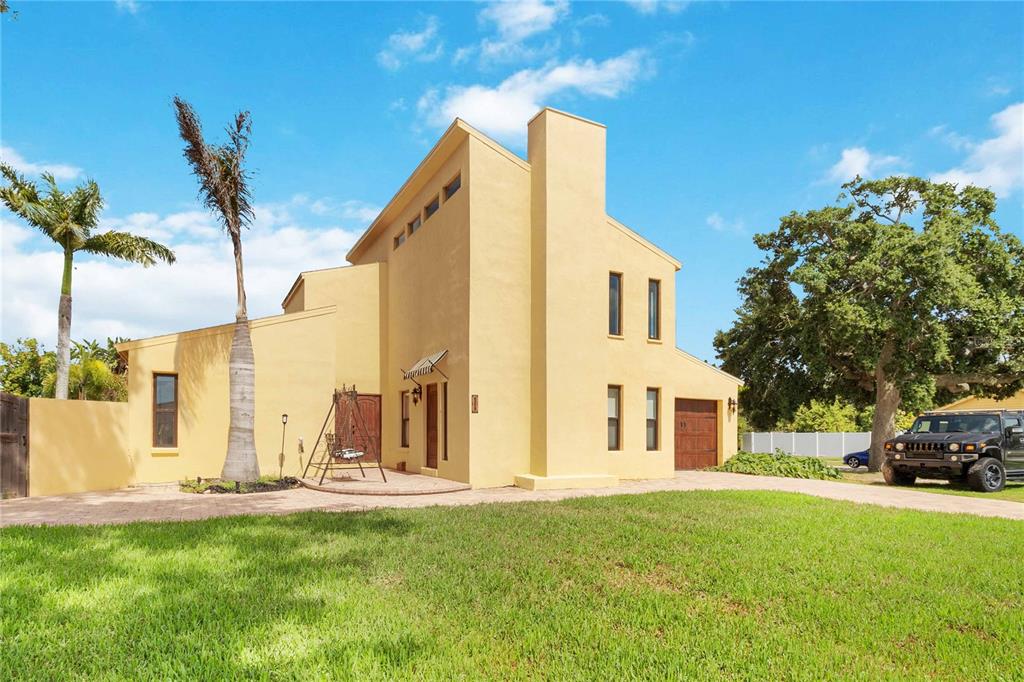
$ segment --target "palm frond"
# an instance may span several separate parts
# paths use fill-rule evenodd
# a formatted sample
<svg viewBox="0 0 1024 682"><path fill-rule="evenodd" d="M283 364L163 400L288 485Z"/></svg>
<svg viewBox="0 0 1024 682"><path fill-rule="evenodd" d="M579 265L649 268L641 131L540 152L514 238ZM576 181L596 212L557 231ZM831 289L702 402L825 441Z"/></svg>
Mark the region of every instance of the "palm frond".
<svg viewBox="0 0 1024 682"><path fill-rule="evenodd" d="M80 249L90 253L118 258L130 262L139 263L146 267L155 265L159 260L170 264L176 261L173 251L167 247L147 238L123 232L109 231L104 233L92 236L84 241Z"/></svg>
<svg viewBox="0 0 1024 682"><path fill-rule="evenodd" d="M210 145L205 142L199 120L190 104L176 96L173 101L175 107L180 136L186 144L183 154L200 182L199 194L205 206L218 214L225 228L233 238L237 237L240 229L249 223L253 217L248 186L248 175L243 166L251 129L248 111L237 114L233 128L227 128L231 144L219 145Z"/></svg>
<svg viewBox="0 0 1024 682"><path fill-rule="evenodd" d="M97 226L104 203L99 187L95 181L90 180L76 188L70 197L69 205L71 222L84 228L84 238L88 238L88 233Z"/></svg>
<svg viewBox="0 0 1024 682"><path fill-rule="evenodd" d="M0 201L13 213L20 217L32 226L37 228L53 239L54 217L44 202L35 183L27 180L8 164L0 162L0 174L7 182L6 186L0 187Z"/></svg>

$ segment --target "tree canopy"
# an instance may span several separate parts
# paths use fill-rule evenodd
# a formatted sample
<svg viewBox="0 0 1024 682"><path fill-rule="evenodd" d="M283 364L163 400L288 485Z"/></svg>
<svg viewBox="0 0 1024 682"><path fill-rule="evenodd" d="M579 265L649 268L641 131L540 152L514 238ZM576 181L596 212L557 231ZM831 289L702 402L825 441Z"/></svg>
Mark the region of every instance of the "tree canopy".
<svg viewBox="0 0 1024 682"><path fill-rule="evenodd" d="M124 338L107 339L105 346L96 341L74 342L71 352L72 363L69 368L69 397L76 399L113 401L127 401L127 368L114 347ZM54 397L56 381L56 355L33 338L19 339L15 344L0 343L0 388L6 392L27 397Z"/></svg>
<svg viewBox="0 0 1024 682"><path fill-rule="evenodd" d="M784 216L776 231L755 235L755 244L766 253L761 264L748 270L738 286L744 299L731 329L717 333L714 344L725 369L747 381L745 412L755 426L763 427L794 415L797 408L813 399L830 401L838 395L860 406L875 403L871 466L876 466L882 442L893 435L897 409L918 410L958 392L1005 398L1024 385L1024 246L1016 236L1002 232L993 218L997 200L990 190L908 177L867 180L859 178L845 185L836 205Z"/></svg>

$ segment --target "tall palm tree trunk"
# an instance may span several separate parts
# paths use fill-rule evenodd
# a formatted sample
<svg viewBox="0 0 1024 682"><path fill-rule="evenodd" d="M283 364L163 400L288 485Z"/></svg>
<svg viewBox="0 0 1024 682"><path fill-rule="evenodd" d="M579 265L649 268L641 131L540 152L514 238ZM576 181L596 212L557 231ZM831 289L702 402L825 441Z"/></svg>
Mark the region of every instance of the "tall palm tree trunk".
<svg viewBox="0 0 1024 682"><path fill-rule="evenodd" d="M228 448L221 478L237 481L256 481L259 477L259 468L254 436L255 394L255 361L247 315L240 236L236 229L231 231L235 260L237 301L236 320L229 359L229 384L230 418Z"/></svg>
<svg viewBox="0 0 1024 682"><path fill-rule="evenodd" d="M70 336L72 305L71 285L73 266L73 251L65 249L62 284L58 310L58 332L57 339L55 397L62 400L68 398L70 355Z"/></svg>

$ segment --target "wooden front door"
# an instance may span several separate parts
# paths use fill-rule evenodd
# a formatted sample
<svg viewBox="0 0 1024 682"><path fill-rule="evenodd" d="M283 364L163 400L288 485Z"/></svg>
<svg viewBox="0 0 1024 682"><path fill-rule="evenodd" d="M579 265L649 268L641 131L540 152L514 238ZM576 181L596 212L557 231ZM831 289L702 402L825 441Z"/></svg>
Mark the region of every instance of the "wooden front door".
<svg viewBox="0 0 1024 682"><path fill-rule="evenodd" d="M5 393L0 393L0 499L19 497L27 497L28 490L29 445L28 441L29 425L29 399Z"/></svg>
<svg viewBox="0 0 1024 682"><path fill-rule="evenodd" d="M425 466L429 468L437 468L438 441L438 392L436 383L426 385L426 461Z"/></svg>
<svg viewBox="0 0 1024 682"><path fill-rule="evenodd" d="M675 470L696 469L718 465L717 440L718 425L717 406L716 401L683 399L675 399Z"/></svg>
<svg viewBox="0 0 1024 682"><path fill-rule="evenodd" d="M376 462L380 451L381 435L381 396L377 394L357 394L356 405L358 414L352 413L351 401L346 398L339 392L336 396L335 423L335 433L342 447L351 447L365 453L361 460Z"/></svg>

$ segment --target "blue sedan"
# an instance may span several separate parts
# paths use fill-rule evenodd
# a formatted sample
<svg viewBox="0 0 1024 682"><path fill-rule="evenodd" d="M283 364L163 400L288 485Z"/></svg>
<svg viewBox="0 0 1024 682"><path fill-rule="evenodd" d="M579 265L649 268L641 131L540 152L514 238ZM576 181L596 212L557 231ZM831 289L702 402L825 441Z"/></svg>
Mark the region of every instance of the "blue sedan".
<svg viewBox="0 0 1024 682"><path fill-rule="evenodd" d="M856 469L861 466L867 466L869 462L869 453L868 449L863 451L855 452L847 454L842 460L851 468Z"/></svg>

